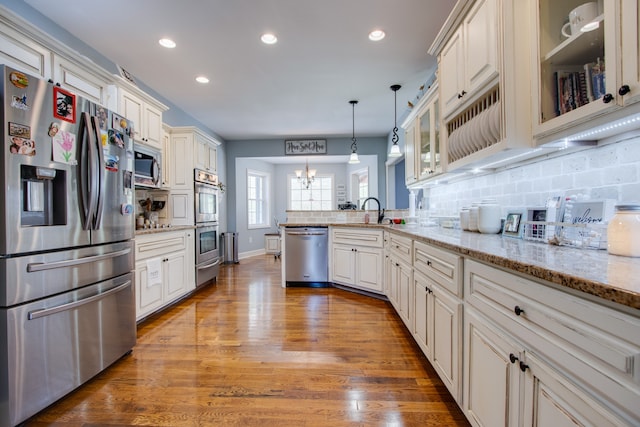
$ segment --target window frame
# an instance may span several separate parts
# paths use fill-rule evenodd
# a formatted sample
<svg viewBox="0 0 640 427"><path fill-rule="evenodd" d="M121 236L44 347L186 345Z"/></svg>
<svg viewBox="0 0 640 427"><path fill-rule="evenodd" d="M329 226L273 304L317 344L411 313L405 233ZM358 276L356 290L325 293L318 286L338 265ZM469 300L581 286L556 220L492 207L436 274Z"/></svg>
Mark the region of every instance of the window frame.
<svg viewBox="0 0 640 427"><path fill-rule="evenodd" d="M316 174L316 179L327 178L331 179L331 184L330 193L331 197L328 209L312 209L314 210L323 211L327 211L334 210L336 201L335 186L335 174L331 173L327 173L323 174ZM287 210L300 210L292 208L292 188L291 184L293 180L297 179L295 173L291 174L287 174Z"/></svg>
<svg viewBox="0 0 640 427"><path fill-rule="evenodd" d="M270 196L270 191L271 173L269 172L247 169L246 172L246 187L247 225L247 229L251 230L254 229L263 229L271 227L271 217L270 213L271 209ZM251 176L260 177L263 181L263 187L262 198L255 198L257 204L261 199L264 213L262 216L261 223L251 224L250 204L253 199L250 199L250 190L249 185Z"/></svg>

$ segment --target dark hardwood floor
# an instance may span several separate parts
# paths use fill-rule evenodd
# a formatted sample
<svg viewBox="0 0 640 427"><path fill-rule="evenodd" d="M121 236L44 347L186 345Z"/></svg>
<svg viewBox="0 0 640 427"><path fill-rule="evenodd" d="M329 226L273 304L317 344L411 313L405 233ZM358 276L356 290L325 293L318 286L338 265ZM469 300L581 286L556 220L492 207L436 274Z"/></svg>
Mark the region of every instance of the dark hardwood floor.
<svg viewBox="0 0 640 427"><path fill-rule="evenodd" d="M243 260L237 265L223 266L216 285L204 287L191 297L138 325L138 340L133 352L80 388L28 421L27 427L58 426L293 426L467 426L467 421L429 363L419 349L388 302L339 289L280 288L280 261L266 255Z"/></svg>

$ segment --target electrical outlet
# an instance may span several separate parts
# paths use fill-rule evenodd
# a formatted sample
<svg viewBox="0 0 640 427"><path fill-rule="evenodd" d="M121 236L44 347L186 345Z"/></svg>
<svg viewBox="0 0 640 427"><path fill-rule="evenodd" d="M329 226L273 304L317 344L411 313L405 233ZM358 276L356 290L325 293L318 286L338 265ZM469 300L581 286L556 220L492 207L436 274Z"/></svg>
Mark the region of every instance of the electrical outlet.
<svg viewBox="0 0 640 427"><path fill-rule="evenodd" d="M252 243L253 239L250 235L249 239L249 243Z"/></svg>

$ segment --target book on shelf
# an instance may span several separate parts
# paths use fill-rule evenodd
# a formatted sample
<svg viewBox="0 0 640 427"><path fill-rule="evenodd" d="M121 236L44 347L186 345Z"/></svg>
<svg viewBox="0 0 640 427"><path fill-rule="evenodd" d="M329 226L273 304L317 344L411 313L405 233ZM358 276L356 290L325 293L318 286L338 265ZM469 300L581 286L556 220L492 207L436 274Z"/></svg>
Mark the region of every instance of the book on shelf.
<svg viewBox="0 0 640 427"><path fill-rule="evenodd" d="M581 69L571 70L556 70L553 75L555 92L555 108L557 116L561 115L601 98L606 93L605 78L605 71L604 62L599 59L596 62L584 64Z"/></svg>

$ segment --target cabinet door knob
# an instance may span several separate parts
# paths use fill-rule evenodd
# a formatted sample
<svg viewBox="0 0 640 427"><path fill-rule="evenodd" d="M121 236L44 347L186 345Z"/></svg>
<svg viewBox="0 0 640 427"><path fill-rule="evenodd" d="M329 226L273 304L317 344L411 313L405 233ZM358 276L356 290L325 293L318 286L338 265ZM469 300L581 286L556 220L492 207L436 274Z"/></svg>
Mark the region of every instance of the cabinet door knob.
<svg viewBox="0 0 640 427"><path fill-rule="evenodd" d="M517 316L520 316L523 312L524 314L524 310L519 307L520 306L515 306L514 311Z"/></svg>
<svg viewBox="0 0 640 427"><path fill-rule="evenodd" d="M630 86L625 84L619 88L618 93L621 96L623 96L630 92Z"/></svg>
<svg viewBox="0 0 640 427"><path fill-rule="evenodd" d="M432 264L430 260L427 260L427 265L429 266L433 265Z"/></svg>
<svg viewBox="0 0 640 427"><path fill-rule="evenodd" d="M603 102L605 103L609 103L614 99L612 94L608 93L603 96Z"/></svg>
<svg viewBox="0 0 640 427"><path fill-rule="evenodd" d="M524 363L525 362L520 361L519 366L521 371L524 372L530 367Z"/></svg>
<svg viewBox="0 0 640 427"><path fill-rule="evenodd" d="M512 364L516 362L517 360L518 362L518 357L517 357L512 353L510 353L509 357L510 361Z"/></svg>

